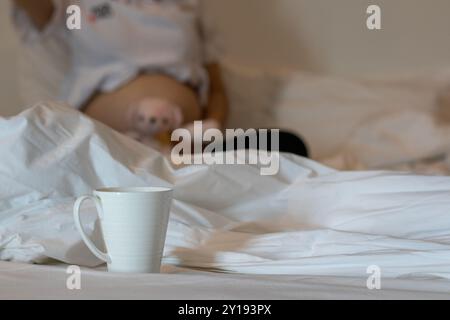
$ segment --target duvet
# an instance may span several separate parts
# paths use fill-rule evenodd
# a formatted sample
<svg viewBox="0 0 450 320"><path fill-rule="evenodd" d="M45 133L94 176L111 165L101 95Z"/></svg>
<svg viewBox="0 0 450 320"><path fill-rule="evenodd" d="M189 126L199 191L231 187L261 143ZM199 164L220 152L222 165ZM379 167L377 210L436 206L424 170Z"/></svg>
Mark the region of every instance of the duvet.
<svg viewBox="0 0 450 320"><path fill-rule="evenodd" d="M197 165L175 168L162 155L110 129L59 103L40 103L13 118L0 120L0 260L34 263L45 263L51 260L91 267L101 264L84 245L75 229L71 214L74 198L99 187L168 185L174 187L174 196L163 262L168 265L235 273L321 275L363 277L375 267L385 277L397 278L414 277L435 277L450 278L450 178L387 171L345 172L336 171L310 160L286 154L280 156L280 171L275 176L262 176L255 165ZM97 242L101 237L94 208L86 204L82 215L87 230Z"/></svg>

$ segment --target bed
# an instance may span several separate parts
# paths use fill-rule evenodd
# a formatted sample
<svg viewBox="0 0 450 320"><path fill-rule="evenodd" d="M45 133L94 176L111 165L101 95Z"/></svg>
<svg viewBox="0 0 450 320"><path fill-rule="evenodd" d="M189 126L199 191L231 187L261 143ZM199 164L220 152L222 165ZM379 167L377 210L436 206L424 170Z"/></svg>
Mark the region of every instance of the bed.
<svg viewBox="0 0 450 320"><path fill-rule="evenodd" d="M167 300L252 300L345 299L448 299L449 283L440 279L385 279L382 290L368 290L365 285L366 279L355 277L272 275L236 275L204 272L168 267L163 268L164 273L159 275L131 275L109 274L101 270L82 268L81 290L66 290L67 275L65 266L28 265L0 262L0 276L2 287L0 291L0 300L15 299L129 299L137 300L144 299Z"/></svg>
<svg viewBox="0 0 450 320"><path fill-rule="evenodd" d="M449 236L450 178L442 175L427 175L390 171L338 171L315 161L286 154L280 155L280 172L274 176L261 176L256 165L201 165L175 168L160 154L92 120L60 103L49 102L37 104L16 117L0 120L0 152L3 156L0 168L2 201L0 207L0 297L41 299L60 298L88 299L101 298L153 298L264 299L429 298L449 299L450 257ZM175 191L161 275L119 275L105 272L101 264L82 243L72 221L71 209L75 197L102 186L141 186L154 185L173 185ZM82 290L75 292L65 287L67 265L77 265L82 267ZM87 205L82 212L86 229L97 242L101 237L93 207ZM380 271L381 290L375 290L368 284L374 266Z"/></svg>

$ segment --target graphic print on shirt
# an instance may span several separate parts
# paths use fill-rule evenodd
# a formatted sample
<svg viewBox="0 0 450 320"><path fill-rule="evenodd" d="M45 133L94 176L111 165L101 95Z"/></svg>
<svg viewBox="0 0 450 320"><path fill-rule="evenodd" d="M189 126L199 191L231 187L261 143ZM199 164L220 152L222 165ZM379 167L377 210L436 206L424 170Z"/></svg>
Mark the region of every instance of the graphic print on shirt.
<svg viewBox="0 0 450 320"><path fill-rule="evenodd" d="M98 19L103 19L111 17L113 14L112 5L108 2L107 2L91 7L88 14L87 21L91 23L96 23Z"/></svg>
<svg viewBox="0 0 450 320"><path fill-rule="evenodd" d="M89 8L89 12L87 17L87 21L91 23L96 23L98 19L104 19L109 18L113 16L113 8L110 2L123 4L126 5L132 5L138 7L146 4L153 3L162 3L162 0L110 0L103 3L94 5Z"/></svg>

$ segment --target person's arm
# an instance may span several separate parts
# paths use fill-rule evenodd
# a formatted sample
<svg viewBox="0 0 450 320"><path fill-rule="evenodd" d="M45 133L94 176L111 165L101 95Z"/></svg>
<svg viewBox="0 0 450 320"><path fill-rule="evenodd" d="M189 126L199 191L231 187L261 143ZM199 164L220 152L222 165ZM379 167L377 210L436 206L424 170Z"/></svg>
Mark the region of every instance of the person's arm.
<svg viewBox="0 0 450 320"><path fill-rule="evenodd" d="M15 4L23 10L29 17L37 29L40 30L44 29L45 27L50 21L53 14L54 8L52 0L14 0Z"/></svg>
<svg viewBox="0 0 450 320"><path fill-rule="evenodd" d="M209 100L205 111L204 120L213 120L217 121L221 128L224 128L227 119L228 111L228 100L226 94L224 85L222 79L220 67L218 64L211 64L207 66L210 79L210 85Z"/></svg>

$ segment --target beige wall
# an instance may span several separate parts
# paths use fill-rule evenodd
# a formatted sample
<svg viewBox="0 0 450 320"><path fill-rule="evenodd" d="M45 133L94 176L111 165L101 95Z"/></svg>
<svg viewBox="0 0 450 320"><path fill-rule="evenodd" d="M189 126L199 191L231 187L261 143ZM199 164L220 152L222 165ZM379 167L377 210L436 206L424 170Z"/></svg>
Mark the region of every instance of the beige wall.
<svg viewBox="0 0 450 320"><path fill-rule="evenodd" d="M13 33L8 15L9 7L9 2L4 0L0 0L0 40L1 38L0 47L0 116L8 116L16 113L20 106L17 89L17 73L16 69L17 59L17 46L16 39Z"/></svg>
<svg viewBox="0 0 450 320"><path fill-rule="evenodd" d="M221 44L226 49L228 54L250 64L257 65L280 65L327 73L342 74L358 74L394 72L412 69L422 69L438 67L450 64L450 0L444 0L286 0L206 0L207 11L210 17L218 27L218 31L222 36ZM15 64L14 39L8 20L7 0L0 0L0 93L1 102L0 114L10 114L19 104L15 90ZM369 3L381 5L383 12L383 31L368 31L365 26L365 11Z"/></svg>
<svg viewBox="0 0 450 320"><path fill-rule="evenodd" d="M414 68L427 68L450 64L450 1L445 0L260 0L206 0L209 11L222 30L227 30L224 43L231 53L252 63L283 64L322 72L344 74L354 74L378 72L393 72ZM379 4L382 9L382 31L369 31L366 27L366 10L369 4Z"/></svg>

